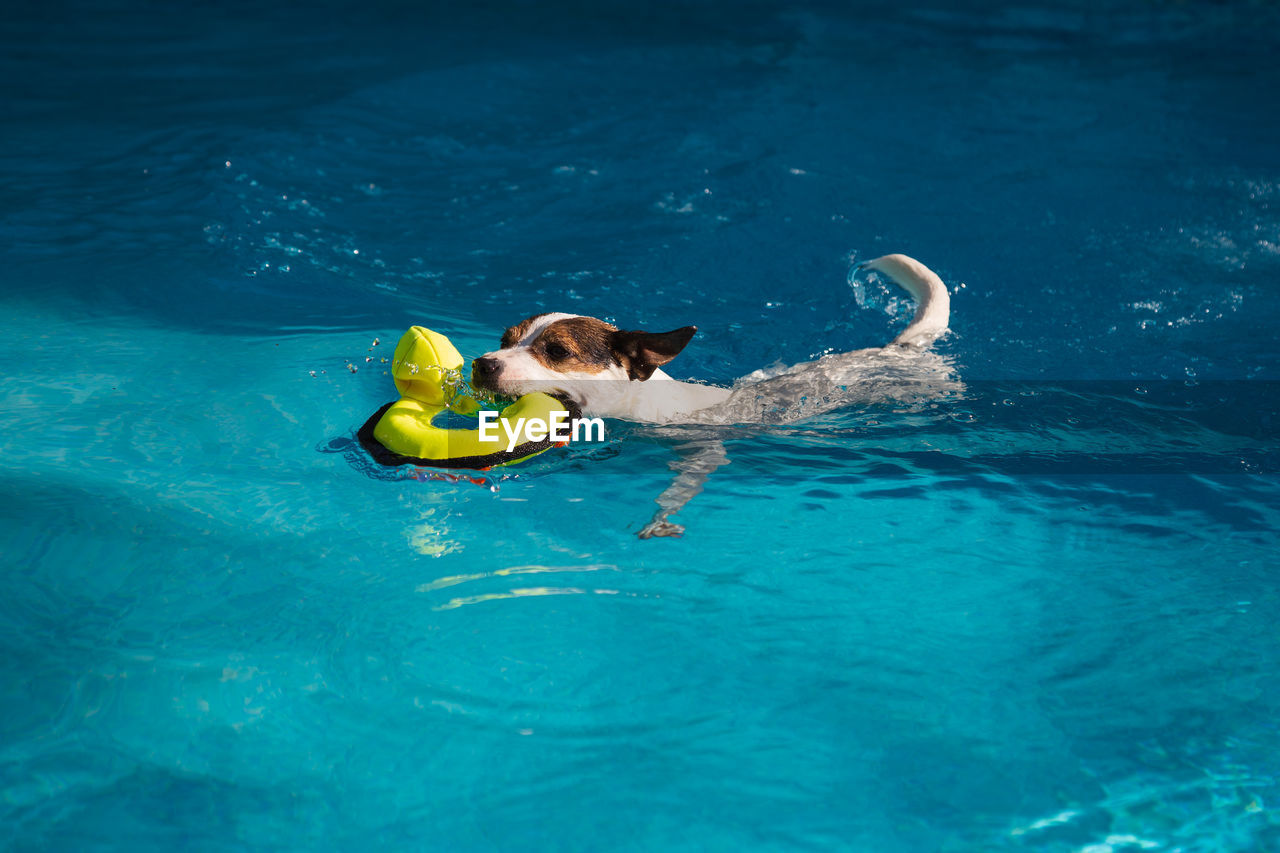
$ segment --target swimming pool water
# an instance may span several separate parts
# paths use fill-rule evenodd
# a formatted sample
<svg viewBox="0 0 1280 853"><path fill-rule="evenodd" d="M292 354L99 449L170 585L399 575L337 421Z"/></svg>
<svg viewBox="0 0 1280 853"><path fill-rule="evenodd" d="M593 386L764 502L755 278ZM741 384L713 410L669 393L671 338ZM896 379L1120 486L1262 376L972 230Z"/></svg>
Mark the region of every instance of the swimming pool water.
<svg viewBox="0 0 1280 853"><path fill-rule="evenodd" d="M431 5L386 2L182 7L136 2L57 4L4 12L0 232L3 273L0 493L0 846L10 849L866 850L1251 851L1280 849L1277 410L1280 229L1275 8L1192 3L925 6L746 3ZM470 356L493 347L502 328L541 309L593 314L629 327L701 329L669 372L724 383L757 368L885 342L905 320L887 291L848 286L849 263L897 250L921 258L953 288L952 334L937 347L965 388L941 399L876 397L803 423L716 431L731 458L679 516L683 538L639 541L682 443L706 433L610 423L609 439L461 484L375 468L351 442L356 428L394 393L381 361L412 323L443 330Z"/></svg>

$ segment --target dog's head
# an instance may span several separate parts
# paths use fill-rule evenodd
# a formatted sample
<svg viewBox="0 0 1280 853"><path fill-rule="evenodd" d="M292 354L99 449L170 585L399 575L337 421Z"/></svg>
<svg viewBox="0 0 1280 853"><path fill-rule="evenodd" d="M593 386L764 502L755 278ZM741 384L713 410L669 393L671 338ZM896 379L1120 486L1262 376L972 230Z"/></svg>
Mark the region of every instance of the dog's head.
<svg viewBox="0 0 1280 853"><path fill-rule="evenodd" d="M477 388L511 396L540 392L565 395L587 411L608 409L609 403L625 394L630 383L648 381L660 367L673 359L687 344L697 330L692 326L661 333L621 330L597 318L551 312L533 316L507 329L501 340L501 348L474 360L471 383Z"/></svg>

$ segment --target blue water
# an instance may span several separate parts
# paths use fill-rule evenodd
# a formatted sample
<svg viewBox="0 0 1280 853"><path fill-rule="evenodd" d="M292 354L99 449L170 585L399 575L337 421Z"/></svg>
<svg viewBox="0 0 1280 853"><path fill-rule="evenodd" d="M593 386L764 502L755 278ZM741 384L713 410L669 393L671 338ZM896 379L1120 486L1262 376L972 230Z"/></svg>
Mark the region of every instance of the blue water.
<svg viewBox="0 0 1280 853"><path fill-rule="evenodd" d="M330 3L318 6L61 3L5 9L0 37L0 349L0 578L0 847L16 850L459 850L1280 851L1280 596L1277 591L1280 209L1279 15L1273 4L1121 3L836 6L707 1L679 5ZM886 292L854 293L849 263L895 250L921 258L953 288L953 333L937 347L966 389L939 401L869 402L786 427L719 431L731 461L677 517L684 537L639 541L686 434L611 423L608 443L554 453L476 484L387 474L351 444L355 429L394 393L381 360L415 322L447 332L468 356L493 348L503 327L542 309L593 314L636 328L701 328L671 373L724 383L760 367L885 342L905 320Z"/></svg>

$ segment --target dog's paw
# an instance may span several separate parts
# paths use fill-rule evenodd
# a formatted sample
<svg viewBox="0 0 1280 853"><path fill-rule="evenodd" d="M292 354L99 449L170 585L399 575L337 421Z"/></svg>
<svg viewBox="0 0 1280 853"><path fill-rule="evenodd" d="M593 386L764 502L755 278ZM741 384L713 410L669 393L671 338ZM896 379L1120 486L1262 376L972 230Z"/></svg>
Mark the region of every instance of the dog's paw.
<svg viewBox="0 0 1280 853"><path fill-rule="evenodd" d="M681 525L664 520L655 520L648 524L637 534L639 538L644 539L656 537L680 537L686 529Z"/></svg>

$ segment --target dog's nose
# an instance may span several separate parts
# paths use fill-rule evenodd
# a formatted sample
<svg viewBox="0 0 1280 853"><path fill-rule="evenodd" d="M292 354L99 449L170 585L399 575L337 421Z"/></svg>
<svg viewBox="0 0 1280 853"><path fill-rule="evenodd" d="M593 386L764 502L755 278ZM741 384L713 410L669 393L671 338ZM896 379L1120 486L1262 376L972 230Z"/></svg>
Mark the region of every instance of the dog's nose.
<svg viewBox="0 0 1280 853"><path fill-rule="evenodd" d="M497 359L490 357L483 357L476 359L473 363L473 375L477 378L492 378L498 374L501 369L501 364Z"/></svg>

